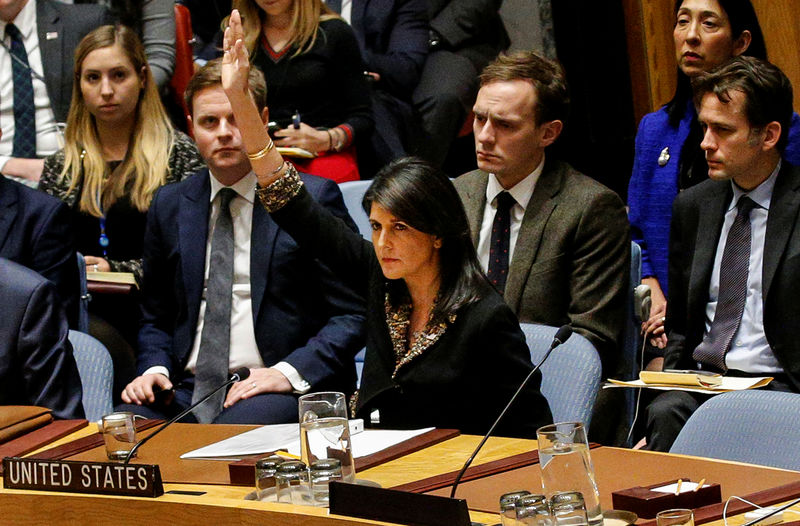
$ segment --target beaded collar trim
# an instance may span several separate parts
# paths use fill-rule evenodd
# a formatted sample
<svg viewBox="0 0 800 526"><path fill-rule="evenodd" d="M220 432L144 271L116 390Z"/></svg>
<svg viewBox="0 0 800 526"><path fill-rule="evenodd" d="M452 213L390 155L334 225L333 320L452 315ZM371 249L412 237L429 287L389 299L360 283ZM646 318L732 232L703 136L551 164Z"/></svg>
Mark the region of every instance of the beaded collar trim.
<svg viewBox="0 0 800 526"><path fill-rule="evenodd" d="M456 314L451 314L448 318L447 322L443 321L434 324L430 318L425 327L417 336L413 344L408 348L407 344L409 337L408 333L410 322L411 306L410 302L402 304L398 309L392 309L388 292L385 296L385 306L386 320L395 355L395 366L392 376L393 380L401 368L420 356L437 341L445 332L448 325L455 322Z"/></svg>

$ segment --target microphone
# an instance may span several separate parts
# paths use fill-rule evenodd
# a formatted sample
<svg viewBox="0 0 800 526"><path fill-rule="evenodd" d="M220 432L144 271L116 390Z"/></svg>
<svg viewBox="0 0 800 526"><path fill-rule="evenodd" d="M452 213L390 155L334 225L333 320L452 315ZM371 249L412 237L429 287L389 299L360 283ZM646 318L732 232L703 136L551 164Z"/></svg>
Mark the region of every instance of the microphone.
<svg viewBox="0 0 800 526"><path fill-rule="evenodd" d="M452 487L450 498L454 498L458 486L464 474L495 429L536 371L538 371L554 349L562 344L572 335L573 331L570 325L564 325L558 329L549 348L543 357L539 362L530 372L522 382L507 404L481 441L458 473Z"/></svg>
<svg viewBox="0 0 800 526"><path fill-rule="evenodd" d="M250 375L250 369L245 367L240 367L235 370L228 380L202 398L202 399L193 404L176 416L164 424L153 433L136 443L127 455L123 464L128 464L130 460L141 446L172 424L184 417L195 408L206 401L219 391L236 382L246 380Z"/></svg>
<svg viewBox="0 0 800 526"><path fill-rule="evenodd" d="M650 317L650 311L652 303L651 296L651 288L647 285L641 284L634 288L634 308L639 310L634 313L639 319L639 322L647 321Z"/></svg>

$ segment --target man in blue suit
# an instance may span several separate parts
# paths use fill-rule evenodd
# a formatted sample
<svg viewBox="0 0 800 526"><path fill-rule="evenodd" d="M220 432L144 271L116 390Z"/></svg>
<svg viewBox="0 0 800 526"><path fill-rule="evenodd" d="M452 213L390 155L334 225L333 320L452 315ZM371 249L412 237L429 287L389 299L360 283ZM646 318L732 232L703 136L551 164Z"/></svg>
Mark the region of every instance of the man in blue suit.
<svg viewBox="0 0 800 526"><path fill-rule="evenodd" d="M0 405L35 405L50 408L56 418L84 418L81 381L68 338L68 327L53 284L30 269L4 258L0 257L0 339Z"/></svg>
<svg viewBox="0 0 800 526"><path fill-rule="evenodd" d="M359 147L359 165L363 173L374 174L384 165L392 160L416 152L420 138L420 128L411 104L411 95L418 83L428 49L428 21L426 0L353 0L349 2L340 0L327 0L327 5L342 16L352 27L359 43L368 77L371 81L373 114L376 125L368 148Z"/></svg>
<svg viewBox="0 0 800 526"><path fill-rule="evenodd" d="M329 270L300 250L287 233L278 228L261 206L253 206L257 182L243 148L228 99L222 90L220 60L211 61L194 76L185 93L191 115L190 122L198 147L209 168L181 182L161 188L150 206L144 246L142 295L143 325L139 335L138 367L140 375L125 388L121 398L138 413L152 418L174 415L211 390L205 379L209 361L217 360L220 353L229 352L223 377L238 367L248 367L252 373L246 381L235 383L224 397L210 400L193 413L200 422L260 424L297 421L297 395L312 390L353 391L355 382L354 354L363 346L363 300L338 282ZM211 338L203 325L219 325L218 303L212 292L220 273L208 270L218 262L216 230L232 231L232 274L231 295L223 295L230 308L221 318L231 320L224 337ZM352 226L337 186L331 181L311 176L302 177L315 198ZM250 90L267 123L266 88L262 73L252 70ZM218 220L230 209L230 223L224 227ZM158 390L174 391L167 405Z"/></svg>
<svg viewBox="0 0 800 526"><path fill-rule="evenodd" d="M56 285L60 304L64 308L72 327L76 326L79 292L79 279L74 241L69 211L66 205L58 199L10 180L0 174L0 256L20 264L35 271Z"/></svg>

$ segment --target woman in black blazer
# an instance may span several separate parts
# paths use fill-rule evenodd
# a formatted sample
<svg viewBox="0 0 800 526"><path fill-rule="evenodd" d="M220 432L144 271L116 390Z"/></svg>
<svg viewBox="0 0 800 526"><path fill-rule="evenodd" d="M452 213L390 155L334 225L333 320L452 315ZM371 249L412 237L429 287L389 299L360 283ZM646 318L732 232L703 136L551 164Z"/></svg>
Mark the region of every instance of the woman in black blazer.
<svg viewBox="0 0 800 526"><path fill-rule="evenodd" d="M259 183L258 196L275 221L292 236L303 249L310 250L347 283L367 297L367 350L360 389L351 402L352 413L369 424L389 428L454 427L466 433L485 433L531 368L529 351L517 319L483 275L478 264L461 200L447 177L419 159L401 159L382 169L362 200L373 228L371 244L312 200L293 167L283 161L274 148L245 89L249 63L241 41L238 12L234 11L225 39L223 83ZM498 428L498 435L535 437L536 428L553 421L546 401L539 391L541 375L534 377Z"/></svg>

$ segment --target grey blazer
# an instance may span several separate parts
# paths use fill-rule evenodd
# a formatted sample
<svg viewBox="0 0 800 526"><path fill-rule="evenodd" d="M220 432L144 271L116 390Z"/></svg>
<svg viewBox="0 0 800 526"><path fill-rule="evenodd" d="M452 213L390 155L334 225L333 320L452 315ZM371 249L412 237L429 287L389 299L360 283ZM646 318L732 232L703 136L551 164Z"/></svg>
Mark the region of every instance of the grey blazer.
<svg viewBox="0 0 800 526"><path fill-rule="evenodd" d="M613 374L618 363L619 347L623 326L630 267L630 232L624 204L615 193L564 163L548 159L524 215L508 274L504 299L522 322L532 322L558 326L569 323L578 332L590 340L600 354L605 375ZM473 243L477 246L486 200L487 173L478 169L458 177L454 183L464 204L472 232Z"/></svg>
<svg viewBox="0 0 800 526"><path fill-rule="evenodd" d="M35 0L37 4L37 30L41 53L45 82L49 99L57 122L66 122L72 95L73 79L73 56L76 48L84 36L97 27L113 22L107 8L97 5L69 5L51 0Z"/></svg>

